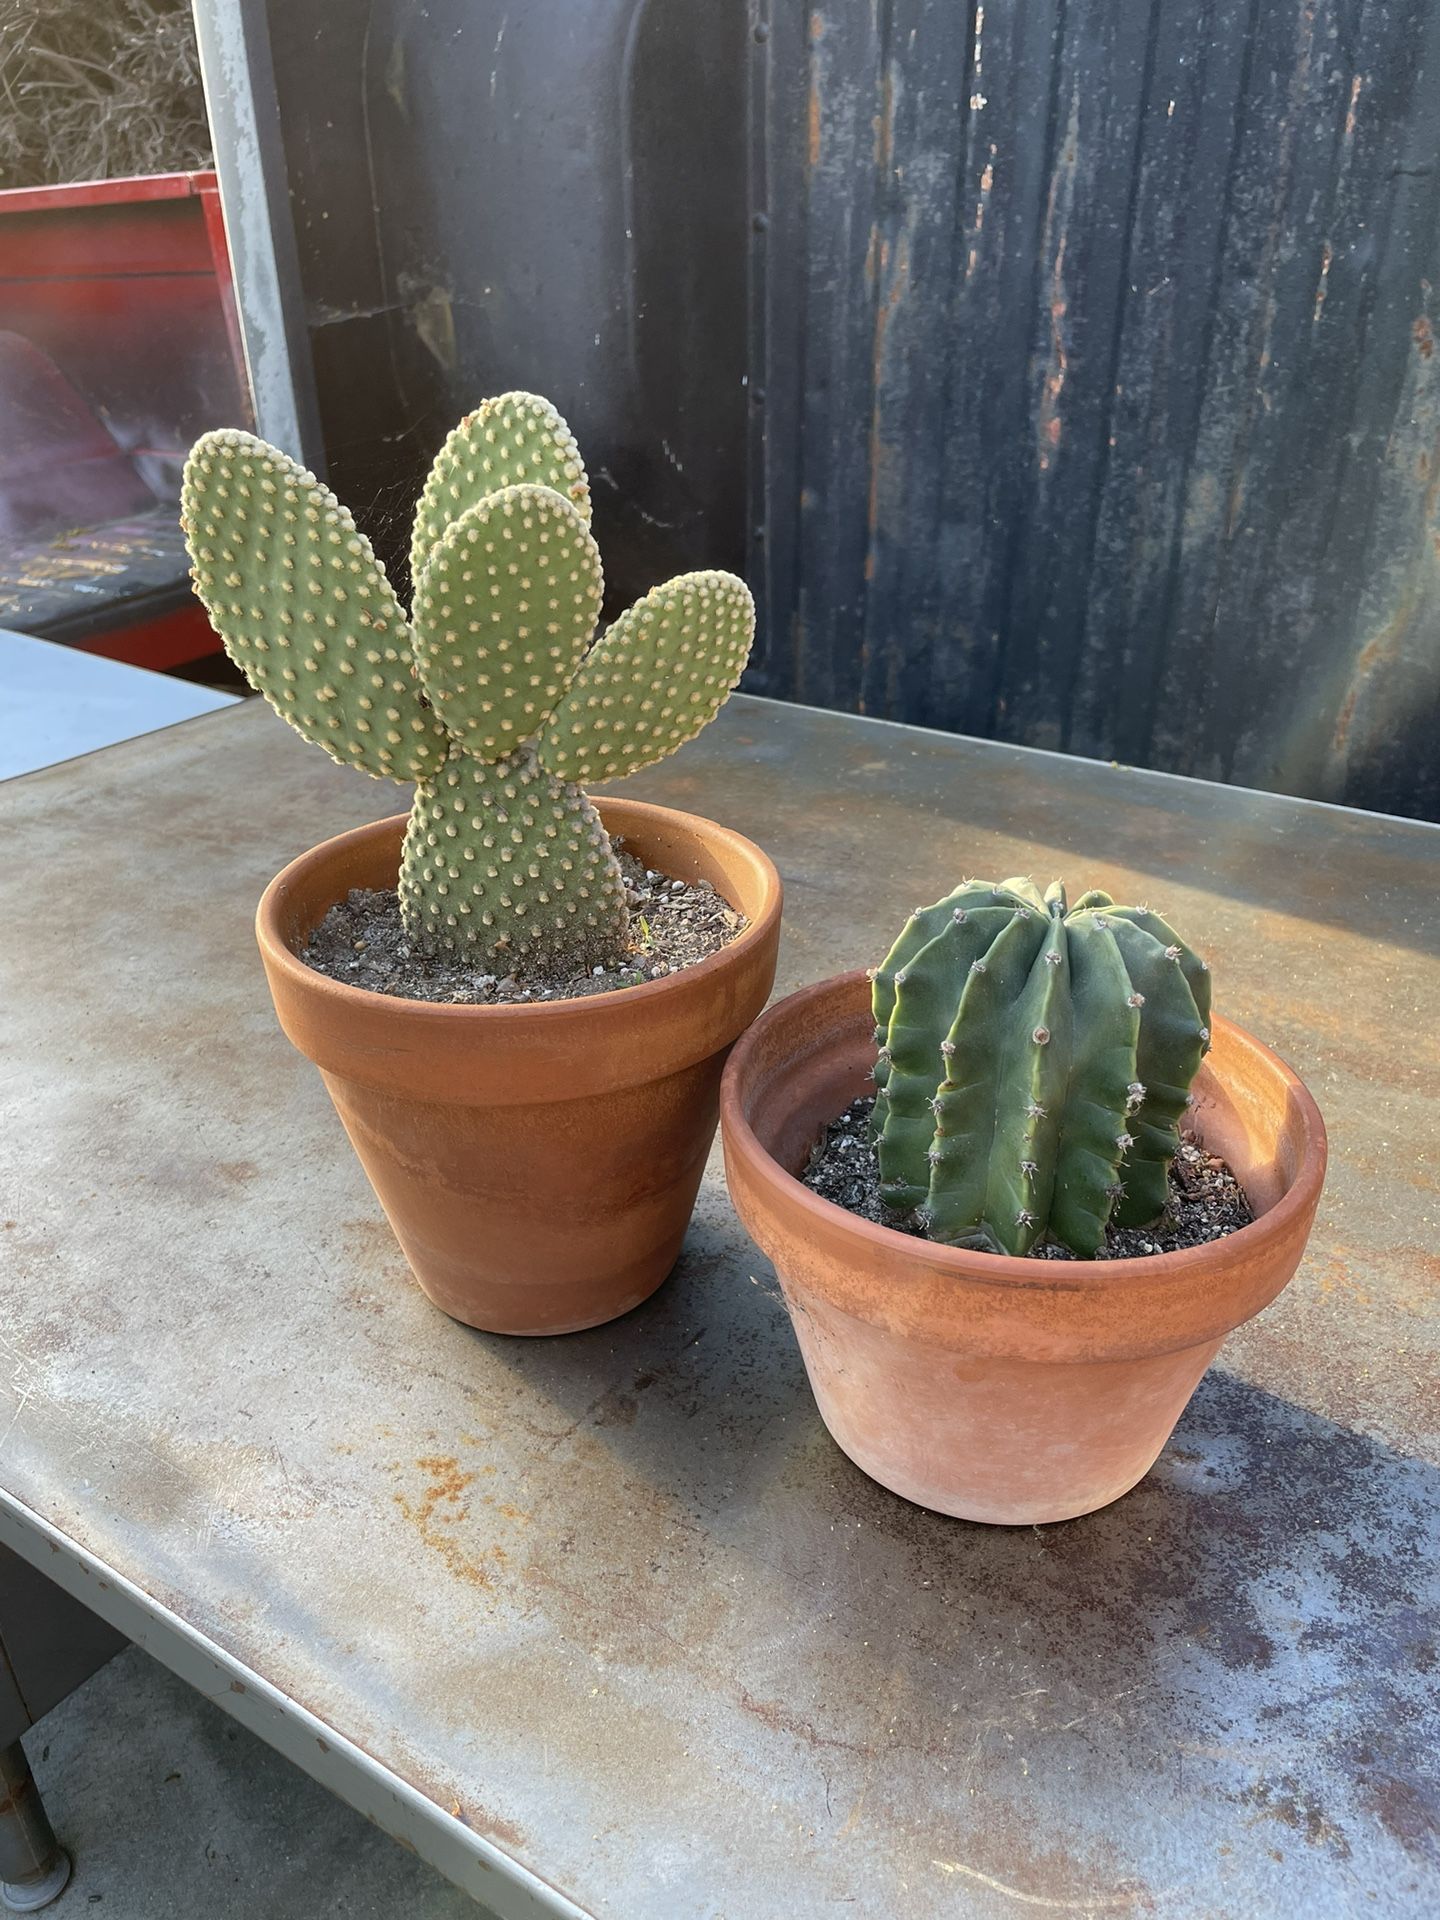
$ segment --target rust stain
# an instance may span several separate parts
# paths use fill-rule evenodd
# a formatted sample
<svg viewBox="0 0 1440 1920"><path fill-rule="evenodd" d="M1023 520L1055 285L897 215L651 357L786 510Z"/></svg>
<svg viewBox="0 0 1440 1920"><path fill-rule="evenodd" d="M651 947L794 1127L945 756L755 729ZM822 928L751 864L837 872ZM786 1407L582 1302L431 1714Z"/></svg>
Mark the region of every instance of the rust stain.
<svg viewBox="0 0 1440 1920"><path fill-rule="evenodd" d="M477 1803L468 1810L457 1801L452 1802L451 1813L464 1825L505 1847L523 1849L528 1843L528 1837L524 1829L514 1822Z"/></svg>
<svg viewBox="0 0 1440 1920"><path fill-rule="evenodd" d="M418 1458L414 1465L430 1479L417 1501L398 1491L392 1497L403 1516L415 1529L424 1545L441 1558L453 1575L484 1591L494 1585L488 1568L469 1555L451 1530L467 1519L469 1510L464 1495L477 1476L462 1471L456 1456L430 1455ZM491 1548L492 1558L503 1559L499 1551Z"/></svg>
<svg viewBox="0 0 1440 1920"><path fill-rule="evenodd" d="M258 1164L250 1159L216 1162L216 1172L227 1181L238 1184L245 1183L257 1177L259 1172Z"/></svg>
<svg viewBox="0 0 1440 1920"><path fill-rule="evenodd" d="M1372 1260L1386 1276L1381 1304L1385 1313L1407 1315L1423 1320L1433 1313L1436 1295L1440 1292L1440 1257L1413 1245L1350 1247L1337 1243L1328 1255L1311 1256L1309 1279L1325 1297L1339 1292L1359 1306L1368 1308L1377 1305L1376 1295L1354 1278L1352 1269Z"/></svg>
<svg viewBox="0 0 1440 1920"><path fill-rule="evenodd" d="M1390 621L1361 650L1355 661L1347 691L1338 712L1332 736L1332 748L1337 753L1344 753L1348 747L1357 707L1362 696L1379 672L1391 664L1397 656L1420 599L1419 582L1413 582Z"/></svg>
<svg viewBox="0 0 1440 1920"><path fill-rule="evenodd" d="M1068 308L1064 282L1064 265L1068 235L1062 233L1056 250L1051 279L1051 297L1049 307L1051 331L1051 358L1043 389L1040 420L1042 435L1052 449L1058 448L1062 432L1061 399L1068 372L1068 355L1065 340L1065 324ZM1048 456L1042 453L1041 467L1048 465Z"/></svg>
<svg viewBox="0 0 1440 1920"><path fill-rule="evenodd" d="M1354 1278L1347 1261L1332 1253L1328 1256L1316 1255L1310 1257L1308 1278L1321 1294L1328 1298L1339 1294L1363 1307L1373 1306L1373 1295Z"/></svg>
<svg viewBox="0 0 1440 1920"><path fill-rule="evenodd" d="M1436 1842L1440 1839L1440 1821L1437 1816L1433 1797L1422 1793L1413 1782L1386 1776L1363 1779L1360 1783L1360 1796L1385 1829L1412 1858L1423 1861L1433 1859Z"/></svg>
<svg viewBox="0 0 1440 1920"><path fill-rule="evenodd" d="M1398 642L1398 634L1392 635L1396 622L1392 621L1381 634L1366 644L1356 660L1347 692L1338 712L1332 738L1332 747L1338 753L1343 753L1347 747L1355 713L1361 694L1379 667L1389 658Z"/></svg>
<svg viewBox="0 0 1440 1920"><path fill-rule="evenodd" d="M769 1729L796 1737L812 1748L842 1750L867 1759L873 1757L869 1749L856 1743L821 1734L809 1720L794 1714L777 1702L758 1699L742 1686L738 1696L741 1707Z"/></svg>
<svg viewBox="0 0 1440 1920"><path fill-rule="evenodd" d="M869 477L867 508L868 543L865 565L865 579L874 577L874 541L878 526L880 476L883 463L881 432L886 341L889 327L907 292L910 273L910 242L908 228L901 233L895 252L893 274L889 272L891 253L889 240L880 241L879 274L883 281L889 274L885 292L877 303L872 353L872 408L868 449Z"/></svg>
<svg viewBox="0 0 1440 1920"><path fill-rule="evenodd" d="M1315 1800L1302 1792L1295 1778L1287 1776L1273 1787L1267 1782L1259 1782L1239 1797L1257 1809L1251 1824L1261 1819L1274 1820L1303 1835L1308 1845L1324 1847L1341 1859L1349 1859L1352 1850L1344 1835Z"/></svg>
<svg viewBox="0 0 1440 1920"><path fill-rule="evenodd" d="M967 253L965 277L968 282L975 270L978 262L979 244L982 236L995 176L996 143L991 142L989 150L989 155L981 174L978 197L976 202L971 240Z"/></svg>
<svg viewBox="0 0 1440 1920"><path fill-rule="evenodd" d="M893 160L895 93L893 66L887 65L882 77L881 110L873 122L875 139L874 162L877 170L882 173L890 169Z"/></svg>
<svg viewBox="0 0 1440 1920"><path fill-rule="evenodd" d="M1328 290L1328 277L1333 260L1333 251L1328 239L1323 243L1320 271L1312 317L1312 326L1320 321Z"/></svg>
<svg viewBox="0 0 1440 1920"><path fill-rule="evenodd" d="M426 1493L423 1504L425 1518L429 1518L439 1504L444 1501L459 1502L461 1494L474 1481L474 1475L461 1471L456 1456L420 1456L415 1464L422 1471L432 1476L432 1484Z"/></svg>
<svg viewBox="0 0 1440 1920"><path fill-rule="evenodd" d="M807 159L808 171L813 174L820 164L822 152L822 109L821 76L817 66L812 62L807 105ZM818 47L826 34L826 22L821 12L817 9L810 13L808 23L808 37L812 47Z"/></svg>
<svg viewBox="0 0 1440 1920"><path fill-rule="evenodd" d="M1432 356L1434 349L1434 339L1432 326L1427 316L1422 313L1413 323L1412 334L1422 358L1429 360Z"/></svg>
<svg viewBox="0 0 1440 1920"><path fill-rule="evenodd" d="M1356 129L1357 107L1363 83L1363 77L1357 73L1352 79L1351 89L1344 129L1344 136L1347 143L1352 140Z"/></svg>
<svg viewBox="0 0 1440 1920"><path fill-rule="evenodd" d="M1066 137L1048 188L1043 246L1051 259L1048 307L1050 334L1048 365L1041 390L1038 420L1040 470L1047 471L1062 436L1061 400L1068 373L1068 349L1066 339L1068 296L1064 277L1068 235L1079 156L1079 89L1072 97Z"/></svg>

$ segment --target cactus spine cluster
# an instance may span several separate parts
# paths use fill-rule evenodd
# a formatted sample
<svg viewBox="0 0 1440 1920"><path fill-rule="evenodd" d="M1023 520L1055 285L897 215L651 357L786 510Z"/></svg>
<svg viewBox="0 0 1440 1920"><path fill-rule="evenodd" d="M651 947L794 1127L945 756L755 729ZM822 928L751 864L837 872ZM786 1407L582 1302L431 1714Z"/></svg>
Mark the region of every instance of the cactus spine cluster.
<svg viewBox="0 0 1440 1920"><path fill-rule="evenodd" d="M403 920L419 951L461 956L479 965L587 964L623 953L629 924L622 877L607 835L579 782L614 778L658 761L705 727L736 684L753 642L754 604L744 583L728 572L692 572L653 589L595 640L602 595L602 560L590 531L590 491L575 439L548 400L512 392L487 401L448 435L417 504L412 541L413 602L408 618L366 539L330 490L281 451L240 430L212 431L196 443L186 463L181 504L196 591L232 659L285 720L344 764L418 786L403 849L399 894Z"/></svg>
<svg viewBox="0 0 1440 1920"><path fill-rule="evenodd" d="M1026 878L994 885L973 880L910 918L872 983L878 1057L873 1128L885 1201L897 1210L919 1210L930 1239L963 1247L1023 1255L1047 1236L1086 1258L1100 1250L1108 1224L1142 1226L1160 1217L1189 1088L1209 1043L1210 983L1207 968L1160 917L1146 908L1117 906L1106 892L1088 891L1070 909L1060 882L1042 893Z"/></svg>

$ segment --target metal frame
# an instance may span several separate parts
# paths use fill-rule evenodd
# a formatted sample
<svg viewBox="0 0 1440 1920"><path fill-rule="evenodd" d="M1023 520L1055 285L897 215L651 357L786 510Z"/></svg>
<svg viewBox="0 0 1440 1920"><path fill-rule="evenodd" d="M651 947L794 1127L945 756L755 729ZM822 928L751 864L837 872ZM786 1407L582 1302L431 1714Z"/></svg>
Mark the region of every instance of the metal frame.
<svg viewBox="0 0 1440 1920"><path fill-rule="evenodd" d="M109 1625L143 1649L398 1842L418 1855L501 1920L591 1920L587 1913L402 1780L307 1709L0 1488L0 1540Z"/></svg>
<svg viewBox="0 0 1440 1920"><path fill-rule="evenodd" d="M324 475L324 448L306 325L264 0L192 0L203 82L232 266L238 314L258 433Z"/></svg>

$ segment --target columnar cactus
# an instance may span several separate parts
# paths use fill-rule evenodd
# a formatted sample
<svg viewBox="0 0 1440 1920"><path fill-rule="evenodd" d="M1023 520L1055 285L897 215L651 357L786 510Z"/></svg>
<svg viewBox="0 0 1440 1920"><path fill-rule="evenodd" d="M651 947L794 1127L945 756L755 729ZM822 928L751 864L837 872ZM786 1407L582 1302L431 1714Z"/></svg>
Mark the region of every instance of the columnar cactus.
<svg viewBox="0 0 1440 1920"><path fill-rule="evenodd" d="M948 1244L1011 1254L1026 1254L1046 1235L1086 1258L1100 1250L1108 1223L1137 1227L1160 1217L1189 1088L1209 1042L1210 979L1204 963L1148 908L1116 906L1108 894L1091 890L1069 908L1060 882L1042 893L1026 878L995 884L972 881L911 917L872 982L878 1056L873 1128L885 1201L897 1210L919 1209L930 1238Z"/></svg>
<svg viewBox="0 0 1440 1920"><path fill-rule="evenodd" d="M181 503L196 590L232 659L283 718L339 761L417 787L403 850L399 889L402 918L419 951L460 955L479 965L588 964L623 952L628 923L621 871L594 807L577 783L617 777L660 760L707 725L736 684L753 642L754 604L744 583L727 572L693 572L652 590L594 641L602 594L601 558L589 529L590 493L574 438L549 401L512 392L487 401L453 431L437 456L417 508L412 542L413 604L408 618L366 539L330 491L281 451L239 430L212 431L194 445L186 465Z"/></svg>

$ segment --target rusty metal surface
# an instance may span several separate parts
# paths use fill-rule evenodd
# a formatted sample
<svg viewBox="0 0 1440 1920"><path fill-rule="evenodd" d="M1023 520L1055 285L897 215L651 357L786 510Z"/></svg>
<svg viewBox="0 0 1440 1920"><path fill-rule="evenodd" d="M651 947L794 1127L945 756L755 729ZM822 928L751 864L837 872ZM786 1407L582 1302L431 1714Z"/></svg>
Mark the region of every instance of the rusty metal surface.
<svg viewBox="0 0 1440 1920"><path fill-rule="evenodd" d="M267 1L282 141L261 144L288 189L331 480L390 562L407 550L411 507L430 459L459 413L512 384L550 393L574 425L593 476L597 532L617 606L669 570L742 565L763 607L750 691L1426 817L1440 817L1440 392L1440 11L1428 0L964 0L586 0Z"/></svg>
<svg viewBox="0 0 1440 1920"><path fill-rule="evenodd" d="M397 581L408 577L408 527L423 475L452 424L486 395L517 386L552 394L578 436L589 469L608 596L616 612L659 578L688 567L743 564L746 521L744 450L758 376L747 338L747 255L754 211L746 165L751 0L530 0L522 7L485 0L369 0L363 9L314 0L259 0L269 24L280 140L260 143L291 209L330 484L352 506Z"/></svg>
<svg viewBox="0 0 1440 1920"><path fill-rule="evenodd" d="M307 1712L429 1801L436 1835L486 1841L604 1920L753 1920L831 1913L998 1920L1030 1910L1198 1919L1425 1915L1440 1909L1440 1794L1436 1784L1437 1307L1440 829L745 699L634 792L719 815L768 846L789 888L781 987L875 959L900 916L966 871L1030 871L1142 894L1172 913L1214 962L1219 1004L1285 1052L1316 1091L1330 1124L1334 1167L1309 1259L1282 1300L1229 1343L1149 1480L1104 1514L1045 1530L993 1531L916 1511L862 1478L824 1435L769 1274L738 1230L713 1166L683 1263L655 1301L612 1328L533 1345L486 1338L440 1318L414 1289L314 1074L275 1030L249 928L260 887L295 850L387 807L389 792L333 767L251 706L0 787L4 864L0 1488L149 1596L162 1658L176 1618L314 1734Z"/></svg>
<svg viewBox="0 0 1440 1920"><path fill-rule="evenodd" d="M767 238L764 505L750 575L766 606L753 690L1015 741L1440 819L1440 767L1431 745L1440 711L1440 362L1433 353L1440 274L1440 13L1424 0L1034 0L1023 7L896 0L772 8L765 124Z"/></svg>

